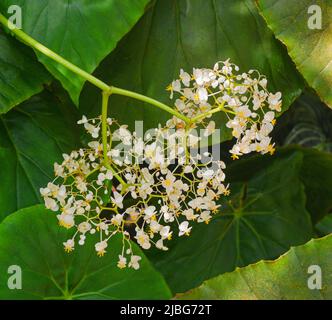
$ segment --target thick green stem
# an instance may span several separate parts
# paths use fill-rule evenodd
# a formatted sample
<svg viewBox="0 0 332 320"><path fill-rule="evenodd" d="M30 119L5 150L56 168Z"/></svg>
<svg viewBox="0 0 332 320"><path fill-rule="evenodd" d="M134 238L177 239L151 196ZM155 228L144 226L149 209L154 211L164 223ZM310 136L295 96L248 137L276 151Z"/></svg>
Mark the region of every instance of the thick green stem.
<svg viewBox="0 0 332 320"><path fill-rule="evenodd" d="M172 108L156 100L140 94L108 85L99 79L90 74L62 57L37 41L31 37L21 30L18 29L0 13L0 23L4 25L7 28L11 29L12 33L19 39L29 46L40 52L46 56L62 65L68 69L102 90L103 92L107 92L111 93L130 97L147 103L155 106L181 119L187 123L191 121L186 117Z"/></svg>

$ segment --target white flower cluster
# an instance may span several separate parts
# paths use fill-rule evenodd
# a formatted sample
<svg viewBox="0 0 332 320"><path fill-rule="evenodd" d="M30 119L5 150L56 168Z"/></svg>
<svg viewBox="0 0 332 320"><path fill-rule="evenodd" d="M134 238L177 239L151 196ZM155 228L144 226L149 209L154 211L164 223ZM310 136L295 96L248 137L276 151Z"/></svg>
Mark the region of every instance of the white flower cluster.
<svg viewBox="0 0 332 320"><path fill-rule="evenodd" d="M181 95L175 102L175 109L190 120L186 122L174 116L167 122L165 127L160 127L145 135L144 139L135 132L130 132L127 127L110 118L104 119L104 131L101 117L88 119L84 116L78 123L83 125L88 134L93 138L87 147L63 155L64 161L60 164L54 163L55 179L40 191L49 210L60 212L57 216L60 225L68 229L74 228L73 236L64 243L64 247L67 252L74 250L76 244L83 245L88 235L98 233L98 242L94 245L98 255L102 256L107 252L110 239L119 234L122 238L122 249L119 253L118 268L130 267L138 270L141 257L134 254L131 243L134 239L144 250L154 246L162 250L168 250L167 243L174 234L179 237L190 234L193 222L208 223L220 206L219 197L229 195L228 185L225 184L224 162L214 158L207 152L200 154L194 149L202 139L193 133L198 124L205 126L204 137L210 136L215 130L215 121L205 121L217 112L225 112L228 118L227 127L231 128L236 142L230 151L234 159L253 151L273 154L274 147L269 136L275 123L275 111L281 111L280 93L272 94L267 91L267 80L256 71L235 75L240 70L237 66L227 61L215 64L214 69L194 69L192 75L181 70L179 79L175 80L168 88L171 92L171 98L175 92ZM103 133L103 139L99 136Z"/></svg>
<svg viewBox="0 0 332 320"><path fill-rule="evenodd" d="M98 242L94 245L98 255L102 256L106 253L109 239L120 233L123 238L123 248L119 255L118 267L123 268L127 266L138 269L140 257L133 254L130 239L135 239L143 249L148 249L153 245L162 250L168 249L165 243L174 233L178 236L189 235L193 221L208 223L219 206L216 202L221 195L229 195L228 187L224 185L225 175L223 171L225 165L222 161L212 160L210 153L192 155L189 151L190 146L197 144L199 139L183 128L173 130L167 127L154 130L154 134L147 135L145 141L112 119L108 119L108 144L107 148L108 166L103 157L103 146L99 138L101 123L100 118L90 119L84 117L79 121L94 139L88 144L88 148L72 152L68 155L64 154L64 161L60 164L55 163L54 167L56 179L40 190L48 209L61 212L57 215L61 227L76 229L74 236L64 243L65 251L73 251L76 243L83 245L88 234L99 233Z"/></svg>
<svg viewBox="0 0 332 320"><path fill-rule="evenodd" d="M181 69L179 79L173 81L167 89L171 92L170 98L173 98L174 92L181 96L175 100L175 107L190 118L202 121L216 112L220 111L225 112L229 120L226 125L228 128L232 129L232 135L236 138L236 142L231 150L233 159L238 159L239 156L255 151L263 153L274 153L274 147L269 136L275 124L275 112L281 112L281 92L271 93L267 90L267 79L255 70L251 70L247 73L239 73L239 67L227 61L219 62L214 65L213 69L194 69L191 75ZM207 117L200 118L200 115L207 113Z"/></svg>

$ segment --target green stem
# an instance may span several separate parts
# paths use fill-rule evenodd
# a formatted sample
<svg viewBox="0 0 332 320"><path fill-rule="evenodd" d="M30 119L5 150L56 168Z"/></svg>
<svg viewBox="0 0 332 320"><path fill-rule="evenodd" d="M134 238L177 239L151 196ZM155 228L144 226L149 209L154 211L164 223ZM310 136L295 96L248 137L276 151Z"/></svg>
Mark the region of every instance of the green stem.
<svg viewBox="0 0 332 320"><path fill-rule="evenodd" d="M140 94L108 85L101 80L88 73L51 50L34 39L21 30L18 29L0 13L0 23L4 25L7 28L11 29L12 33L18 37L22 41L29 46L35 49L51 59L57 62L89 82L99 88L104 92L121 95L133 98L147 103L155 106L171 114L188 123L190 122L190 119L186 117L172 108L156 100Z"/></svg>
<svg viewBox="0 0 332 320"><path fill-rule="evenodd" d="M108 109L108 105L110 94L109 90L108 92L103 91L102 94L102 136L103 152L104 164L107 169L111 170L114 176L121 184L124 188L125 189L127 189L128 185L117 173L111 165L107 154L108 152L107 129L107 121Z"/></svg>
<svg viewBox="0 0 332 320"><path fill-rule="evenodd" d="M221 103L223 104L217 105L219 106L209 111L199 115L193 118L191 118L191 122L193 123L197 122L202 119L206 118L208 116L218 112L223 111L223 112L228 113L235 114L235 112L231 110L226 109L224 106L225 102Z"/></svg>
<svg viewBox="0 0 332 320"><path fill-rule="evenodd" d="M190 119L172 108L152 98L145 96L141 94L130 91L112 86L111 89L111 93L129 97L154 105L159 108L173 115L187 123L190 123L191 121Z"/></svg>
<svg viewBox="0 0 332 320"><path fill-rule="evenodd" d="M108 108L109 96L110 96L109 92L102 92L102 137L103 151L104 163L107 168L111 167L110 166L110 164L109 159L107 154L108 152L107 133L107 122Z"/></svg>
<svg viewBox="0 0 332 320"><path fill-rule="evenodd" d="M10 28L12 33L14 34L21 40L26 44L40 52L46 56L62 65L76 74L80 76L101 89L105 91L110 90L110 86L109 86L102 81L76 66L65 59L51 50L34 39L21 30L18 29L0 13L0 23L4 25L5 27Z"/></svg>

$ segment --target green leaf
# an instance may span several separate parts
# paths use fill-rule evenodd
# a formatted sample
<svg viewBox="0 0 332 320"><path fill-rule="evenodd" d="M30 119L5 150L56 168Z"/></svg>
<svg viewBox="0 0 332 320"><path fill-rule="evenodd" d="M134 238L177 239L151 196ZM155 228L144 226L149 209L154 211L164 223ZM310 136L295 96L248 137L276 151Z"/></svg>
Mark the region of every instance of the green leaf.
<svg viewBox="0 0 332 320"><path fill-rule="evenodd" d="M301 179L305 187L307 196L307 208L312 214L314 223L326 215L332 208L332 153L321 152L317 150L306 149L304 153L303 163L301 171Z"/></svg>
<svg viewBox="0 0 332 320"><path fill-rule="evenodd" d="M332 267L331 263L332 257L332 235L323 238L312 240L304 245L292 248L284 255L274 261L262 261L244 268L238 268L234 272L225 274L209 280L205 282L199 287L190 291L183 295L179 296L180 299L206 299L239 300L319 300L323 299L332 300ZM321 267L322 275L322 286L321 290L311 289L308 286L309 277L315 277L318 273L310 271L309 267L314 265Z"/></svg>
<svg viewBox="0 0 332 320"><path fill-rule="evenodd" d="M43 90L43 84L50 82L50 76L43 67L42 65L37 62L32 52L24 46L10 37L5 35L0 30L0 110L0 114L6 113L12 108L17 105Z"/></svg>
<svg viewBox="0 0 332 320"><path fill-rule="evenodd" d="M243 179L250 179L255 176L258 172L263 172L274 162L288 157L295 152L302 153L302 162L299 173L299 177L304 186L307 199L306 208L310 212L313 224L314 224L327 214L332 208L332 154L312 149L290 146L291 147L279 148L277 152L273 157L269 156L254 156L248 159L236 162L231 166L228 169L227 173L230 181L243 181Z"/></svg>
<svg viewBox="0 0 332 320"><path fill-rule="evenodd" d="M315 227L316 231L318 232L320 236L324 236L329 234L332 233L332 214L328 214L330 215L327 215L320 221L319 222Z"/></svg>
<svg viewBox="0 0 332 320"><path fill-rule="evenodd" d="M121 252L122 242L121 238L113 238L109 244L109 251L103 258L99 258L95 253L94 243L98 241L98 235L88 237L84 247L77 248L70 255L64 252L62 243L72 235L72 231L68 231L58 226L55 214L47 210L41 205L20 210L7 218L0 224L0 272L1 276L0 287L0 299L146 299L167 299L171 297L170 292L164 280L158 272L156 272L137 246L133 244L135 253L143 256L140 262L141 268L137 271L130 269L121 270L117 268L118 252ZM22 270L22 290L10 290L7 285L7 280L2 277L7 274L8 267L12 265L19 266Z"/></svg>
<svg viewBox="0 0 332 320"><path fill-rule="evenodd" d="M287 46L289 54L295 63L298 69L311 87L315 89L321 98L332 108L332 93L330 89L332 85L332 63L331 65L332 55L331 47L332 39L332 30L330 22L330 18L332 14L332 4L330 1L318 0L314 2L310 0L295 1L281 0L258 0L259 7L269 26L275 34L275 36ZM320 6L322 13L321 22L322 20L322 29L313 28L309 28L310 20L315 18L314 13L308 13L308 8L314 4Z"/></svg>
<svg viewBox="0 0 332 320"><path fill-rule="evenodd" d="M285 137L283 143L284 145L297 144L305 147L309 147L324 151L329 151L329 145L332 140L331 132L332 126L332 113L330 109L326 108L326 105L320 101L316 95L306 92L301 97L296 100L291 109L285 116L286 119L280 119L281 125L285 127L276 126L279 131L284 135L286 130L289 132ZM286 125L290 129L286 129Z"/></svg>
<svg viewBox="0 0 332 320"><path fill-rule="evenodd" d="M154 3L135 27L120 43L117 48L102 64L97 70L96 75L111 84L142 93L157 99L169 105L173 103L169 98L169 93L164 89L172 80L178 77L181 68L191 72L193 67L213 67L215 62L229 58L244 71L255 68L268 77L270 91L282 91L284 100L283 110L286 110L291 103L301 92L303 84L297 72L282 46L276 41L272 33L258 13L256 7L251 0L225 0L221 1L209 0L184 1L174 0L165 1L161 0ZM143 104L128 98L120 97L111 97L111 114L121 122L134 126L134 120L144 120L144 128L151 128L170 119L170 115L152 106ZM100 111L92 107L99 104L95 102L100 100L100 93L90 86L82 92L81 105L82 112L93 116ZM219 127L226 122L226 116L220 112L216 118ZM230 131L222 129L221 140L226 140L231 137Z"/></svg>
<svg viewBox="0 0 332 320"><path fill-rule="evenodd" d="M0 6L0 10L5 14L10 5L19 5L22 9L23 30L31 36L57 53L89 73L93 72L98 65L115 47L117 43L132 27L144 12L144 8L149 0L105 0L101 1L81 0L72 1L64 0L2 0ZM84 80L57 63L42 54L37 53L39 59L54 76L59 79L64 87L70 94L73 100L77 105L81 89L84 84Z"/></svg>
<svg viewBox="0 0 332 320"><path fill-rule="evenodd" d="M61 103L49 93L45 92L36 96L12 110L8 113L0 117L0 161L1 165L0 176L0 221L7 215L21 208L35 204L40 202L39 188L43 186L54 179L53 167L53 163L61 160L62 153L66 153L77 147L79 144L78 126L76 124L77 117L75 108Z"/></svg>
<svg viewBox="0 0 332 320"><path fill-rule="evenodd" d="M217 275L234 270L237 266L244 266L262 259L273 259L288 250L290 246L304 243L312 237L312 227L309 215L305 208L305 195L299 176L302 160L302 153L295 153L283 159L279 159L263 170L257 173L249 180L231 184L232 196L232 208L228 205L222 205L220 214L207 225L200 224L193 227L190 237L184 239L180 238L167 253L157 253L151 257L158 268L164 275L174 293L184 292L198 285L203 281Z"/></svg>

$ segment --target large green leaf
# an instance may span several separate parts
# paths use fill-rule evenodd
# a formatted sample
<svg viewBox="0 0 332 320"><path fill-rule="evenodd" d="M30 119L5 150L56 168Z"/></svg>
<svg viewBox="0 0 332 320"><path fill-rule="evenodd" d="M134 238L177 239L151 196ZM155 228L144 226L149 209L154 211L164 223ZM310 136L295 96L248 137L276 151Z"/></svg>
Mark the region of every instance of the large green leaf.
<svg viewBox="0 0 332 320"><path fill-rule="evenodd" d="M332 14L332 5L331 1L321 0L314 1L310 0L293 1L283 0L258 0L259 6L269 26L273 31L278 39L282 41L287 46L290 57L291 56L297 67L307 81L310 86L314 88L323 100L332 108L332 94L331 90L332 82L332 27L330 22L330 18ZM316 29L309 28L310 18L313 19L316 11L310 13L309 8L312 5L318 5L321 9L322 14L321 18L322 24L322 29Z"/></svg>
<svg viewBox="0 0 332 320"><path fill-rule="evenodd" d="M5 35L0 30L0 114L5 113L15 106L19 104L37 93L43 90L43 84L50 81L50 77L42 65L37 62L32 52L23 45Z"/></svg>
<svg viewBox="0 0 332 320"><path fill-rule="evenodd" d="M319 235L324 236L329 234L332 233L332 214L328 214L320 221L319 222L315 227L315 228Z"/></svg>
<svg viewBox="0 0 332 320"><path fill-rule="evenodd" d="M332 154L309 149L309 150L304 151L303 163L301 173L301 179L306 188L307 200L307 207L313 217L313 221L316 222L327 214L332 208Z"/></svg>
<svg viewBox="0 0 332 320"><path fill-rule="evenodd" d="M230 181L243 181L243 179L250 179L255 176L258 172L263 172L276 161L280 159L285 159L295 152L302 153L302 162L299 173L299 177L305 188L306 195L307 199L306 206L311 215L312 220L314 224L327 214L332 208L332 154L313 149L297 147L296 145L283 148L278 148L277 154L272 157L267 155L265 156L258 155L242 161L236 162L231 166L229 168L227 173Z"/></svg>
<svg viewBox="0 0 332 320"><path fill-rule="evenodd" d="M181 67L191 73L193 67L208 67L212 68L215 62L229 58L244 71L255 68L267 76L270 82L268 87L272 91L282 91L284 98L283 110L287 109L291 102L301 93L302 83L293 64L285 52L284 48L276 41L272 33L258 13L252 0L198 0L192 1L170 0L166 1L160 0L154 3L135 27L120 43L117 48L103 63L97 70L96 75L108 83L139 92L155 98L171 105L166 87L173 79L177 78ZM111 101L111 114L124 123L133 124L135 120L144 120L144 128L150 128L167 120L171 116L152 106L145 105L127 98L119 97L113 97ZM100 93L90 86L82 92L81 107L84 113L95 114L99 112ZM223 141L230 137L230 132L223 129L221 133ZM217 118L220 125L225 123L225 116L219 114Z"/></svg>
<svg viewBox="0 0 332 320"><path fill-rule="evenodd" d="M148 0L102 0L98 1L84 0L69 1L65 0L2 0L0 6L0 10L5 14L9 5L19 5L22 9L23 30L40 42L89 73L93 71L98 65L115 47L117 43L133 26L143 13ZM66 90L68 90L74 102L78 103L79 95L84 83L83 79L69 71L62 66L41 54L37 53L40 60L55 77L60 80Z"/></svg>
<svg viewBox="0 0 332 320"><path fill-rule="evenodd" d="M148 299L166 299L171 297L170 291L161 275L155 271L138 247L133 244L134 252L142 257L139 270L128 269L122 270L117 268L118 252L121 252L122 244L121 238L115 238L109 242L110 251L103 258L99 258L95 253L94 243L98 241L93 235L89 236L84 247L76 248L74 252L70 254L64 252L62 244L72 233L58 226L55 214L47 210L40 205L23 209L5 219L0 225L0 274L2 275L0 283L0 299ZM3 277L11 265L19 266L22 271L22 290L10 290L7 285L7 281Z"/></svg>
<svg viewBox="0 0 332 320"><path fill-rule="evenodd" d="M179 297L181 299L208 299L241 300L309 300L332 299L332 253L331 249L332 245L332 235L320 239L312 240L304 245L293 248L278 259L274 261L262 261L244 268L238 268L234 272L225 274L209 280L205 282L199 287ZM320 266L322 273L322 289L313 289L308 286L308 282L309 278L319 276L316 270L310 271L310 266Z"/></svg>
<svg viewBox="0 0 332 320"><path fill-rule="evenodd" d="M322 103L317 96L309 92L305 92L301 97L297 99L290 110L280 118L274 132L274 136L284 145L297 144L306 147L315 148L319 150L331 152L332 150L332 113L330 109L326 108L326 104Z"/></svg>
<svg viewBox="0 0 332 320"><path fill-rule="evenodd" d="M61 155L70 151L78 146L79 137L76 123L75 122L76 118L75 108L61 103L48 93L44 93L34 97L0 117L0 162L1 166L0 173L0 221L7 215L21 208L35 204L40 202L39 189L54 178L53 169L53 163L61 160Z"/></svg>
<svg viewBox="0 0 332 320"><path fill-rule="evenodd" d="M304 243L312 237L312 227L309 215L305 208L305 198L304 189L300 181L299 176L302 160L302 153L295 153L283 159L279 159L263 170L257 173L248 181L244 180L240 183L232 185L232 209L227 206L222 206L220 214L207 225L198 225L192 228L191 236L185 239L179 239L168 253L157 253L151 257L160 271L164 274L171 288L174 293L183 292L198 285L203 281L217 275L234 270L238 266L244 266L262 259L273 259L288 250L290 246Z"/></svg>

